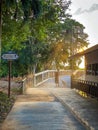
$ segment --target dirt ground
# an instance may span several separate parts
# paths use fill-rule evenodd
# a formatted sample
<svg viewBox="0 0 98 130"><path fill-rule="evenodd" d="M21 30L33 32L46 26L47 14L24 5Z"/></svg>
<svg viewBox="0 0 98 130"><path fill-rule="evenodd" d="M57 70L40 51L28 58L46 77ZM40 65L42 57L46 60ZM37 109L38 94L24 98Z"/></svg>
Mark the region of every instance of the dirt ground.
<svg viewBox="0 0 98 130"><path fill-rule="evenodd" d="M22 87L22 82L21 81L13 80L12 79L10 87L11 89L11 94L13 90L14 93L15 90L21 87ZM9 84L8 80L1 79L0 82L0 91L5 92L3 93L8 93L8 82Z"/></svg>

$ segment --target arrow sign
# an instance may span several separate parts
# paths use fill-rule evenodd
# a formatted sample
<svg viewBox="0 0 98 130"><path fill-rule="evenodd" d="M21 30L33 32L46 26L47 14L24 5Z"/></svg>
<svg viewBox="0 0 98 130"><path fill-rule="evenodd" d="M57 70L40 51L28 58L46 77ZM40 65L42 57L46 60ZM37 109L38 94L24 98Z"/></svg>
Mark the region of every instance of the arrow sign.
<svg viewBox="0 0 98 130"><path fill-rule="evenodd" d="M14 60L18 58L18 55L16 54L3 54L2 57L3 59L10 60Z"/></svg>

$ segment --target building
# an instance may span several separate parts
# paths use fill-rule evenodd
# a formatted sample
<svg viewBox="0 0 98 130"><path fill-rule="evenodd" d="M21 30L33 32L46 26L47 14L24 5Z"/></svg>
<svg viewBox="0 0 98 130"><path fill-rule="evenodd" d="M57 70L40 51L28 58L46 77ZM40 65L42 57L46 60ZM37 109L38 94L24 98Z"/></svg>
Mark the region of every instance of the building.
<svg viewBox="0 0 98 130"><path fill-rule="evenodd" d="M78 53L71 57L73 58L77 58L83 56L85 57L85 75L79 79L72 79L72 88L75 88L88 94L98 98L98 44L94 46L90 48L89 48L86 50L82 52Z"/></svg>
<svg viewBox="0 0 98 130"><path fill-rule="evenodd" d="M85 51L78 53L71 57L75 58L74 57L76 58L77 56L77 58L83 56L85 57L85 79L89 78L87 79L89 80L90 79L90 82L92 80L98 82L98 44L94 46L85 50ZM90 78L91 77L91 80Z"/></svg>

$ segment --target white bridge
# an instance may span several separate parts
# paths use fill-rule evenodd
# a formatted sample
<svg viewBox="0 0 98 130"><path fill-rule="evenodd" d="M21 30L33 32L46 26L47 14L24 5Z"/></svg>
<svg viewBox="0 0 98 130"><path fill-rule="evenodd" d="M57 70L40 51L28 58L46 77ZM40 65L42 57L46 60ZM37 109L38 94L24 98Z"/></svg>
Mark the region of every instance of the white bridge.
<svg viewBox="0 0 98 130"><path fill-rule="evenodd" d="M25 93L26 89L29 87L36 87L42 84L50 79L53 79L52 83L53 82L59 85L60 83L61 85L61 81L64 86L65 82L66 79L67 85L68 86L70 86L70 82L72 82L70 80L71 70L59 70L61 71L53 70L47 70L39 73L37 73L33 75L33 74L28 76L28 77L23 80L23 93ZM67 78L66 76L67 74Z"/></svg>

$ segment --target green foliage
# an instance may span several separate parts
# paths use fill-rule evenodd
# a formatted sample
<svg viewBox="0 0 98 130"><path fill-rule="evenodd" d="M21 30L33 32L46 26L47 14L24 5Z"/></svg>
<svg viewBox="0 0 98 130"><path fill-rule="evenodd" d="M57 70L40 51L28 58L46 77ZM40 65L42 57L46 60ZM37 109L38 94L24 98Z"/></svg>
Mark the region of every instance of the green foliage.
<svg viewBox="0 0 98 130"><path fill-rule="evenodd" d="M82 28L84 31L84 26L78 22L70 18L70 14L66 14L71 2L70 1L56 0L42 0L44 1L38 0L19 0L17 3L16 0L9 1L10 0L3 2L3 7L2 11L3 17L2 16L3 20L2 28L3 26L2 35L2 53L4 53L10 50L14 51L19 55L19 59L15 61L13 61L12 66L12 70L11 75L14 76L22 76L27 74L30 72L34 72L34 68L36 72L40 71L40 70L52 68L52 63L55 62L56 68L62 68L66 62L71 62L67 60L69 59L67 58L74 52L75 52L80 49L80 48L88 45L87 41L87 37L88 35L84 33L84 37L81 37L74 33L73 32L73 27L77 26L78 27ZM8 69L7 62L2 61L2 64L0 70L1 71L0 75L5 77L8 73ZM75 40L74 46L72 43L72 38L76 39ZM41 57L37 57L40 53ZM73 47L73 52L72 51L72 45Z"/></svg>
<svg viewBox="0 0 98 130"><path fill-rule="evenodd" d="M14 98L8 98L8 95L2 92L0 92L0 120L1 118L0 123L2 122L2 117L3 119L4 121L4 119L7 115L11 109L12 106L14 102Z"/></svg>
<svg viewBox="0 0 98 130"><path fill-rule="evenodd" d="M41 6L42 4L41 0L17 0L19 1L15 0L5 0L3 1L2 2L2 8L3 6L2 11L4 16L5 14L7 16L9 13L12 17L13 16L14 19L20 19L21 17L21 16L25 19L23 20L28 20L31 14L32 15L34 16L32 17L36 17L40 14L41 10Z"/></svg>
<svg viewBox="0 0 98 130"><path fill-rule="evenodd" d="M2 36L2 48L6 50L6 51L9 50L17 50L15 49L19 50L17 49L21 50L22 47L20 43L25 40L26 40L28 35L30 35L30 31L28 23L21 27L21 22L15 22L14 20L6 19L4 22L6 23L3 25Z"/></svg>
<svg viewBox="0 0 98 130"><path fill-rule="evenodd" d="M3 102L7 100L9 100L7 95L5 93L1 92L0 93L0 101L4 101Z"/></svg>
<svg viewBox="0 0 98 130"><path fill-rule="evenodd" d="M0 77L4 77L8 75L8 63L6 61L2 61L1 63L0 70Z"/></svg>
<svg viewBox="0 0 98 130"><path fill-rule="evenodd" d="M0 109L0 114L1 112L2 107L4 110L2 111L8 112L6 111L10 111L9 110L12 105L11 103L13 103L11 101L15 99L11 98L8 98L8 95L2 92L0 92L0 106L1 104Z"/></svg>

